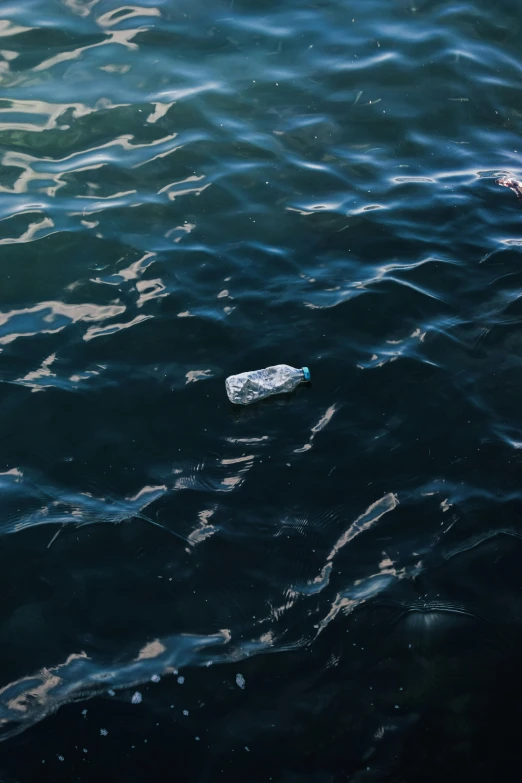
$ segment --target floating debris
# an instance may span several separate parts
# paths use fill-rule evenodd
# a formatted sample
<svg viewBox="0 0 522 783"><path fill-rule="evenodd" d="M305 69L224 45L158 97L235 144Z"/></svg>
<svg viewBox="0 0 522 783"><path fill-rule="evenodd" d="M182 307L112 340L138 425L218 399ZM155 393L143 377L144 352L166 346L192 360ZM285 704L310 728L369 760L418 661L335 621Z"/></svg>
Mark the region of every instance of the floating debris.
<svg viewBox="0 0 522 783"><path fill-rule="evenodd" d="M62 755L58 755L57 757L59 761L63 762L64 761L64 757Z"/></svg>
<svg viewBox="0 0 522 783"><path fill-rule="evenodd" d="M151 678L151 681L155 683L156 683L160 682L161 678L158 674L153 674Z"/></svg>
<svg viewBox="0 0 522 783"><path fill-rule="evenodd" d="M115 696L115 691L111 689L108 690L108 695L113 696Z"/></svg>
<svg viewBox="0 0 522 783"><path fill-rule="evenodd" d="M87 715L88 710L87 709L83 709L85 710L82 710L82 714L84 718L85 719Z"/></svg>
<svg viewBox="0 0 522 783"><path fill-rule="evenodd" d="M184 676L179 676L177 679L178 684L182 685L185 681L185 680Z"/></svg>
<svg viewBox="0 0 522 783"><path fill-rule="evenodd" d="M184 711L183 709L183 714L184 716L188 716L189 715L189 711L185 709Z"/></svg>
<svg viewBox="0 0 522 783"><path fill-rule="evenodd" d="M132 697L131 702L133 704L140 704L142 701L142 694L139 692L135 692Z"/></svg>
<svg viewBox="0 0 522 783"><path fill-rule="evenodd" d="M245 689L246 683L245 679L242 674L237 673L236 678L236 683L240 689Z"/></svg>
<svg viewBox="0 0 522 783"><path fill-rule="evenodd" d="M108 731L104 728L101 728L100 731L100 735L102 736L106 736L108 735Z"/></svg>

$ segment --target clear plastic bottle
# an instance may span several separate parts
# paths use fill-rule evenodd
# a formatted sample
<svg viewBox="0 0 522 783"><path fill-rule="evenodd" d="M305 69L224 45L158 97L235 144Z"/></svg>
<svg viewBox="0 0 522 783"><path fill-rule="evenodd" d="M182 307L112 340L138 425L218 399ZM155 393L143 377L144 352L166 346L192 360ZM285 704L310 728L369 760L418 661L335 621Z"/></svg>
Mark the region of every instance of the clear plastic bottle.
<svg viewBox="0 0 522 783"><path fill-rule="evenodd" d="M292 391L301 383L310 380L310 370L306 367L297 369L287 365L281 364L262 369L229 376L226 380L226 388L228 397L232 403L244 405L267 398L272 395Z"/></svg>

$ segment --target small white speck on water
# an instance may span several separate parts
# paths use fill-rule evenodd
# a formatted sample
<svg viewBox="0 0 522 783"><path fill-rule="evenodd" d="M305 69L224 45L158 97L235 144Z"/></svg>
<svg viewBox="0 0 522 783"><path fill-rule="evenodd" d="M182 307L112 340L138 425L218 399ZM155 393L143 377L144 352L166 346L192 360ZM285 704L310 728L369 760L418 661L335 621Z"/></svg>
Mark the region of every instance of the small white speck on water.
<svg viewBox="0 0 522 783"><path fill-rule="evenodd" d="M173 669L173 674L174 676L178 675L178 669L176 668Z"/></svg>
<svg viewBox="0 0 522 783"><path fill-rule="evenodd" d="M236 683L240 689L245 689L246 683L245 679L242 674L238 673L236 676Z"/></svg>
<svg viewBox="0 0 522 783"><path fill-rule="evenodd" d="M108 731L104 728L101 728L100 731L100 735L102 736L106 736L108 735Z"/></svg>
<svg viewBox="0 0 522 783"><path fill-rule="evenodd" d="M58 755L57 757L59 761L63 762L64 761L64 757L62 755Z"/></svg>
<svg viewBox="0 0 522 783"><path fill-rule="evenodd" d="M113 696L115 696L115 691L111 689L108 690L108 695Z"/></svg>
<svg viewBox="0 0 522 783"><path fill-rule="evenodd" d="M245 746L245 750L248 752L250 752L250 750L248 746Z"/></svg>
<svg viewBox="0 0 522 783"><path fill-rule="evenodd" d="M142 694L139 692L135 692L132 697L131 702L133 704L140 704L142 701Z"/></svg>
<svg viewBox="0 0 522 783"><path fill-rule="evenodd" d="M161 678L158 674L153 674L151 678L151 681L155 683L156 683L160 682Z"/></svg>
<svg viewBox="0 0 522 783"><path fill-rule="evenodd" d="M185 680L184 676L179 676L177 679L178 684L182 685L185 681Z"/></svg>
<svg viewBox="0 0 522 783"><path fill-rule="evenodd" d="M88 710L87 709L83 709L85 710L82 710L82 714L84 718L86 718Z"/></svg>
<svg viewBox="0 0 522 783"><path fill-rule="evenodd" d="M184 711L183 709L183 714L184 716L188 716L189 715L189 711L185 709Z"/></svg>
<svg viewBox="0 0 522 783"><path fill-rule="evenodd" d="M195 739L196 741L200 741L200 737L198 736L196 736Z"/></svg>
<svg viewBox="0 0 522 783"><path fill-rule="evenodd" d="M88 753L88 749L84 748L83 749L83 753Z"/></svg>
<svg viewBox="0 0 522 783"><path fill-rule="evenodd" d="M399 705L395 705L395 709L399 709Z"/></svg>

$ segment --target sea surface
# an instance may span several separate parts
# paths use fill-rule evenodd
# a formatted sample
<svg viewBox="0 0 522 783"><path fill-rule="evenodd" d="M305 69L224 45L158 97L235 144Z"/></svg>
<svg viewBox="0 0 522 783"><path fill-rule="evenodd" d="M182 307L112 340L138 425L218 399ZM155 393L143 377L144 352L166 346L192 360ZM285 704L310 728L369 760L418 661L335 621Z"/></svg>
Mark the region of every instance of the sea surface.
<svg viewBox="0 0 522 783"><path fill-rule="evenodd" d="M522 203L495 179L522 176L522 13L516 0L458 2L427 0L140 0L2 0L0 9L0 779L4 783L181 781L185 783L427 783L443 781L519 781L522 693ZM311 367L312 383L259 404L235 408L224 394L226 375L279 363Z"/></svg>

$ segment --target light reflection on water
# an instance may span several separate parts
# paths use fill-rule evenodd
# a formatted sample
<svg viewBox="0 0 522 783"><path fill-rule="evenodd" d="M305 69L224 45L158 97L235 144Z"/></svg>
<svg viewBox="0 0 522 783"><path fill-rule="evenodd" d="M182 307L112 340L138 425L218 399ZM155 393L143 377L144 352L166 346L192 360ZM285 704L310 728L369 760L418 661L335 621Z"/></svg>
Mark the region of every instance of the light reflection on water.
<svg viewBox="0 0 522 783"><path fill-rule="evenodd" d="M499 716L519 651L520 355L520 203L496 179L522 176L518 95L520 19L510 0L496 5L369 0L363 3L146 0L127 6L112 0L34 0L0 7L0 241L2 260L0 315L1 468L4 620L1 630L0 739L23 734L33 752L20 754L15 740L6 743L6 775L35 780L44 761L51 774L75 775L74 749L88 747L93 777L118 759L118 775L138 780L153 757L159 769L168 764L172 746L189 779L210 781L227 768L241 780L430 780L460 769L503 777L484 748L482 711ZM313 385L242 411L232 409L223 391L226 375L279 362L312 367ZM155 729L159 744L136 761L126 761L131 750L152 748ZM435 754L426 737L447 731ZM91 752L102 735L104 751Z"/></svg>

